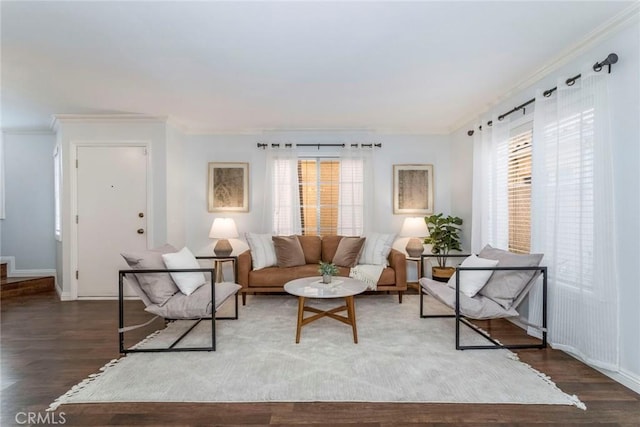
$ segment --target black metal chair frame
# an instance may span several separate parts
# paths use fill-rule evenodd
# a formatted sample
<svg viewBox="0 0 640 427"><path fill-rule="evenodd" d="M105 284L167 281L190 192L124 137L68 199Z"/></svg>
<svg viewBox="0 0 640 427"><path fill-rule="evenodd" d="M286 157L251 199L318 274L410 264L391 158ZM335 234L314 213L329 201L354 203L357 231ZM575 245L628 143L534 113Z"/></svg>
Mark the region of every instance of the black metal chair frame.
<svg viewBox="0 0 640 427"><path fill-rule="evenodd" d="M198 268L196 269L175 269L119 270L119 348L121 354L136 353L169 352L213 351L216 351L216 320L233 320L238 319L238 293L234 293L235 303L235 311L233 316L225 317L216 317L215 296L215 268ZM171 273L173 272L197 272L210 273L211 295L212 312L211 316L212 344L210 347L194 347L176 348L175 346L185 337L204 319L209 319L209 317L201 317L185 332L172 343L168 348L148 349L125 348L124 339L124 277L128 274L163 273ZM209 259L206 257L196 257L199 259ZM174 319L164 319L167 320L176 320Z"/></svg>
<svg viewBox="0 0 640 427"><path fill-rule="evenodd" d="M454 314L430 315L424 314L424 293L421 286L419 287L420 297L420 318L455 318L455 345L457 350L482 349L543 349L547 347L547 267L541 266L537 267L456 267L456 297L455 301ZM473 271L471 270L512 271L537 271L541 272L543 279L543 284L542 327L531 325L541 330L542 334L541 344L503 344L499 342L483 330L474 324L465 316L460 313L460 271ZM460 323L464 324L483 337L494 345L461 345L460 340ZM422 261L427 257L432 255L422 255Z"/></svg>

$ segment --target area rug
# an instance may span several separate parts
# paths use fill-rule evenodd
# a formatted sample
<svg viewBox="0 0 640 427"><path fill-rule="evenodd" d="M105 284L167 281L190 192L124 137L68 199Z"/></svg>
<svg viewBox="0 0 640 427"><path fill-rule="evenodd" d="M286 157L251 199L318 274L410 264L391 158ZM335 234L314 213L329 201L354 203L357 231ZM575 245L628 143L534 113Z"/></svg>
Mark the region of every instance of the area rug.
<svg viewBox="0 0 640 427"><path fill-rule="evenodd" d="M52 403L50 410L69 403L143 402L406 402L493 403L574 405L584 409L584 404L576 397L562 392L548 377L519 361L515 354L507 350L456 351L454 347L454 319L420 319L418 312L419 296L406 296L402 304L398 304L397 295L375 295L356 296L356 312L359 343L354 345L351 327L329 318L324 318L303 327L300 344L295 343L297 299L289 296L258 296L250 298L246 306L240 306L240 319L217 322L217 352L159 353L135 353L111 362ZM189 326L190 322L173 322L165 329L150 336L139 345L143 347L165 346ZM196 346L210 341L210 323L204 321L186 337L184 345ZM483 338L463 326L461 334L464 343L481 343ZM338 301L314 300L316 306L334 306Z"/></svg>

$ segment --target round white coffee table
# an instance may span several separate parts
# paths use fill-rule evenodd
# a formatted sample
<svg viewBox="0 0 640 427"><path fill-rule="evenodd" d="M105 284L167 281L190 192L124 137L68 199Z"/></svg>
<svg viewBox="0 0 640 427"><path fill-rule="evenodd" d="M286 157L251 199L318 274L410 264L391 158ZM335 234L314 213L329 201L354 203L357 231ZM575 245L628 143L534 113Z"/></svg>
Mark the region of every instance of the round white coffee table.
<svg viewBox="0 0 640 427"><path fill-rule="evenodd" d="M297 344L300 340L301 330L302 326L324 317L329 317L352 326L354 343L358 343L354 300L353 296L363 292L367 289L368 285L362 281L346 277L334 277L331 284L323 284L321 276L316 276L292 280L286 283L284 288L287 293L298 296L298 309L296 339ZM305 305L305 300L311 298L327 299L334 298L345 298L345 305L341 306L325 311ZM304 318L304 311L316 313L312 316ZM347 317L335 314L336 313L347 310Z"/></svg>

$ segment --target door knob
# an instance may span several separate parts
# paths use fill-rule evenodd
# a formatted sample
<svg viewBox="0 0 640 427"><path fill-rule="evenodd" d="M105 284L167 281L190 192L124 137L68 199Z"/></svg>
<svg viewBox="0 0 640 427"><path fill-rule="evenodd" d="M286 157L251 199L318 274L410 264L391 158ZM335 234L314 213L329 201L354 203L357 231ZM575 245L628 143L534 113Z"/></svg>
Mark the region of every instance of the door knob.
<svg viewBox="0 0 640 427"><path fill-rule="evenodd" d="M144 229L141 228L137 230L137 233L140 234L144 234Z"/></svg>

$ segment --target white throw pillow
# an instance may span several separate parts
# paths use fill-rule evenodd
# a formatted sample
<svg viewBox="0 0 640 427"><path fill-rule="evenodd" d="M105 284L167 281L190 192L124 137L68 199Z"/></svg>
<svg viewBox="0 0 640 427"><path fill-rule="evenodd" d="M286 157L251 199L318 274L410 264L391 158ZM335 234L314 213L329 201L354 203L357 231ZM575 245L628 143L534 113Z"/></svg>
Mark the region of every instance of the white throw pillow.
<svg viewBox="0 0 640 427"><path fill-rule="evenodd" d="M185 247L178 252L174 253L163 254L162 257L165 264L168 269L185 269L202 268L192 253L188 248ZM204 273L200 272L194 272L180 273L170 272L171 276L182 293L188 296L205 283L206 279Z"/></svg>
<svg viewBox="0 0 640 427"><path fill-rule="evenodd" d="M266 234L246 233L247 242L250 248L253 266L253 269L256 270L277 265L277 260L274 243L270 234Z"/></svg>
<svg viewBox="0 0 640 427"><path fill-rule="evenodd" d="M369 233L365 235L365 243L358 262L360 264L379 265L388 266L387 258L391 250L396 234Z"/></svg>
<svg viewBox="0 0 640 427"><path fill-rule="evenodd" d="M493 273L491 270L472 270L461 272L460 285L460 292L472 298L483 288ZM473 254L465 259L460 265L460 267L494 267L498 265L498 260L495 260L480 258ZM456 273L454 273L448 281L448 286L455 289L456 283Z"/></svg>

